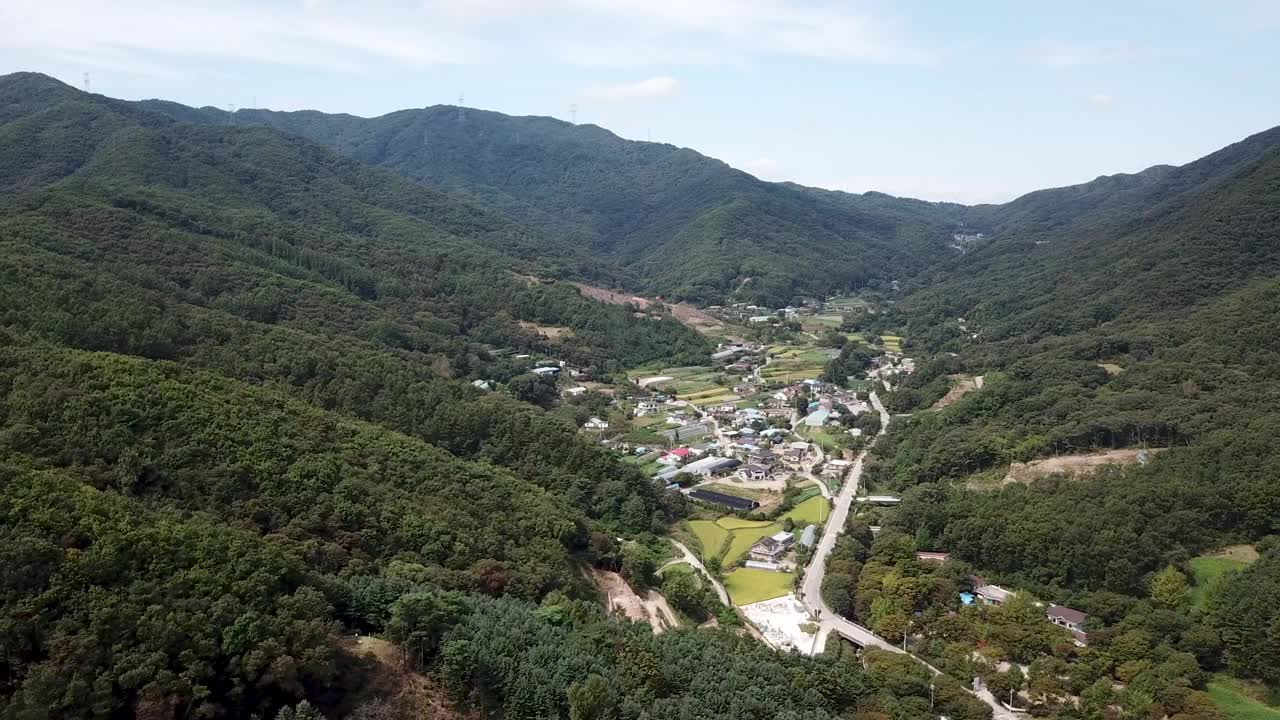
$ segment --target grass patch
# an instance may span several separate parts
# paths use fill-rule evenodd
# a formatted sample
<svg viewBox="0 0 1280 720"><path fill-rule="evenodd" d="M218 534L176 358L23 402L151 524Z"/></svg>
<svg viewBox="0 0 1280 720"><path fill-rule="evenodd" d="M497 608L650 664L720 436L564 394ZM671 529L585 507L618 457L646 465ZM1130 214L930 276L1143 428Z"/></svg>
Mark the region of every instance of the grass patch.
<svg viewBox="0 0 1280 720"><path fill-rule="evenodd" d="M690 520L687 524L694 535L702 546L702 559L704 563L716 555L724 545L730 535L729 531L719 525L716 521L702 520Z"/></svg>
<svg viewBox="0 0 1280 720"><path fill-rule="evenodd" d="M747 568L740 568L726 575L724 583L734 605L742 606L783 596L792 592L792 574Z"/></svg>
<svg viewBox="0 0 1280 720"><path fill-rule="evenodd" d="M733 530L747 528L756 528L768 526L774 524L770 521L766 520L748 520L734 516L727 516L719 519L716 524L727 530Z"/></svg>
<svg viewBox="0 0 1280 720"><path fill-rule="evenodd" d="M1225 550L1205 554L1192 559L1188 563L1193 575L1195 582L1190 591L1189 598L1192 607L1197 608L1203 607L1208 598L1210 590L1226 575L1240 571L1258 556L1250 546L1236 546Z"/></svg>
<svg viewBox="0 0 1280 720"><path fill-rule="evenodd" d="M1227 675L1217 674L1207 683L1206 690L1210 697L1229 720L1280 720L1280 710L1261 702L1250 689L1249 685Z"/></svg>
<svg viewBox="0 0 1280 720"><path fill-rule="evenodd" d="M799 503L782 517L790 517L797 528L802 528L807 524L821 525L827 518L829 514L829 506L826 500L819 493L818 489L814 486L813 491L815 495Z"/></svg>

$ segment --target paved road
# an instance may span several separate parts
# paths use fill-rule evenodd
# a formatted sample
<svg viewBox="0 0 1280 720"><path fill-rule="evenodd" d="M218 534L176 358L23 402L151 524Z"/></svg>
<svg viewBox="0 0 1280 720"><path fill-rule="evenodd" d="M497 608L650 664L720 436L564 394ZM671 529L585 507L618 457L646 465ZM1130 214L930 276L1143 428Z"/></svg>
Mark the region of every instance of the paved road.
<svg viewBox="0 0 1280 720"><path fill-rule="evenodd" d="M819 630L816 643L824 643L831 632L835 632L864 648L869 647L900 653L904 652L900 647L890 644L867 628L842 617L831 610L822 599L820 589L825 572L825 562L845 524L850 508L859 488L864 462L871 444L856 460L836 499L832 513L805 574L801 600L805 607L819 617ZM1019 716L1001 706L989 692L972 692L992 708L994 720L1018 720ZM874 392L870 394L871 403L881 417L881 435L887 431L890 416ZM941 674L941 670L921 661L935 675ZM816 644L814 650L819 652L824 645Z"/></svg>
<svg viewBox="0 0 1280 720"><path fill-rule="evenodd" d="M845 524L852 504L858 490L864 463L868 450L864 450L855 461L835 500L833 510L807 569L802 586L802 601L806 608L817 616L824 636L833 630L864 647L870 646L891 650L897 649L869 630L837 615L822 600L820 589L822 580L825 575L825 562ZM887 431L889 417L876 394L871 393L872 406L880 413L882 423L880 433Z"/></svg>
<svg viewBox="0 0 1280 720"><path fill-rule="evenodd" d="M699 571L710 581L721 601L726 606L732 606L729 597L723 585L714 577L709 572L698 558L683 544L671 538L671 542L683 553L685 563L686 562Z"/></svg>

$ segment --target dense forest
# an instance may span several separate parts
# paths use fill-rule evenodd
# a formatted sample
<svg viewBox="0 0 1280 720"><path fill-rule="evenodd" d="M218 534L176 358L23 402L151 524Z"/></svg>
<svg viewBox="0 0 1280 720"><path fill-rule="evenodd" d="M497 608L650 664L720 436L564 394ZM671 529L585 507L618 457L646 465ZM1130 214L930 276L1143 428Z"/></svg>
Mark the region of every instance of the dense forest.
<svg viewBox="0 0 1280 720"><path fill-rule="evenodd" d="M547 117L516 117L466 108L437 106L397 112L371 119L311 112L236 111L232 123L271 127L317 140L352 158L388 168L494 208L621 270L617 283L675 299L715 302L731 295L734 299L780 306L800 295L818 296L870 285L888 285L889 280L923 270L938 258L952 255L950 232L961 206L900 199L881 194L853 195L764 182L697 152L660 143L628 141L594 125L577 126ZM211 108L195 109L159 100L140 104L189 121L226 124L227 113Z"/></svg>
<svg viewBox="0 0 1280 720"><path fill-rule="evenodd" d="M919 549L944 551L991 579L1088 612L1110 639L1127 628L1142 634L1154 662L1163 647L1192 653L1203 671L1223 671L1276 685L1267 660L1280 610L1271 599L1280 502L1276 407L1280 392L1276 273L1280 259L1280 131L1271 129L1183 167L1158 167L1137 175L1104 178L1079 186L1033 193L1006 205L969 208L964 217L988 236L952 266L915 276L896 303L863 325L902 332L918 367L884 397L897 417L873 452L867 480L874 486L903 493L902 505L885 518L885 526L904 532ZM1199 588L1211 598L1202 606L1156 601L1152 586L1174 576L1185 586L1193 558L1209 549L1254 542L1264 557L1221 587ZM1018 480L1010 467L1035 460L1117 448L1140 450L1138 463L1104 468L1088 475ZM984 384L943 409L930 409L961 377L983 376ZM1111 676L1127 683L1131 673L1117 665Z"/></svg>

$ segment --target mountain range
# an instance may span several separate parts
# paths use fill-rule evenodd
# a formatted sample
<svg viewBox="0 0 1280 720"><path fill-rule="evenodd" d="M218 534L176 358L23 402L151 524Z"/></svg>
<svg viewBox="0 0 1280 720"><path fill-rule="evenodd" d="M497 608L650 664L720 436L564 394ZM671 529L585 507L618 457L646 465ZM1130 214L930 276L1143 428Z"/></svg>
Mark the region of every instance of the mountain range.
<svg viewBox="0 0 1280 720"><path fill-rule="evenodd" d="M630 367L706 364L714 342L671 317L662 304L603 304L579 291L580 283L701 303L740 301L779 306L802 298L868 290L880 307L849 322L866 337L899 332L920 366L883 397L900 416L872 452L866 481L904 496L875 551L946 550L1003 580L1072 602L1118 628L1093 658L1131 679L1155 674L1151 659L1270 680L1280 623L1274 558L1234 580L1228 602L1188 615L1153 609L1145 595L1154 575L1218 544L1258 542L1279 531L1280 372L1280 128L1261 133L1199 160L973 207L764 182L689 149L624 140L600 128L445 106L372 117L204 108L93 96L34 72L0 78L0 717L265 717L306 697L335 712L379 677L350 650L353 638L378 632L401 642L400 670L419 662L452 700L508 717L589 716L594 701L653 718L777 717L922 717L934 698L930 678L831 657L778 656L731 632L650 632L606 618L583 575L587 565L611 569L642 586L670 549L664 533L691 508L577 428L587 413L528 370L535 359L618 381ZM1148 464L1085 481L1002 486L1008 464L1117 446L1159 449ZM983 717L987 707L940 678L937 707L952 717ZM984 375L986 384L944 409L934 406L959 375ZM896 567L875 572L910 589ZM968 488L995 477L989 493Z"/></svg>

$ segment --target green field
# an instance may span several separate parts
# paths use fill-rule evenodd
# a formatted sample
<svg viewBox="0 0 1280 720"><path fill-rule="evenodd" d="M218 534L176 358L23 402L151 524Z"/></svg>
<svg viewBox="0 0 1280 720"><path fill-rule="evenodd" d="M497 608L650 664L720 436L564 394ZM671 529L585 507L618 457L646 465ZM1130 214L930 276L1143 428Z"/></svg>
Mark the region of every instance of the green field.
<svg viewBox="0 0 1280 720"><path fill-rule="evenodd" d="M901 343L902 339L900 336L888 335L882 335L881 338L884 344L885 349L897 353L901 353L902 351Z"/></svg>
<svg viewBox="0 0 1280 720"><path fill-rule="evenodd" d="M689 520L688 524L691 530L698 539L702 546L702 560L705 562L719 552L730 533L715 521L701 520Z"/></svg>
<svg viewBox="0 0 1280 720"><path fill-rule="evenodd" d="M753 544L762 538L783 531L783 520L788 517L792 519L798 533L807 524L821 525L828 517L829 505L819 493L801 502L774 521L760 520L747 520L734 516L724 516L715 521L703 520L688 520L689 527L702 545L704 563L724 546L725 539L729 539L728 549L721 558L723 564L728 565L745 555ZM812 488L810 492L817 493L817 488Z"/></svg>
<svg viewBox="0 0 1280 720"><path fill-rule="evenodd" d="M825 498L818 494L799 503L782 517L791 517L796 527L801 529L808 524L820 525L827 519L829 512L829 506ZM813 492L819 492L815 486Z"/></svg>
<svg viewBox="0 0 1280 720"><path fill-rule="evenodd" d="M1256 557L1256 551L1246 546L1239 546L1223 552L1210 553L1191 559L1189 565L1195 581L1189 593L1189 599L1192 606L1196 608L1202 607L1207 599L1209 591L1218 580L1229 573L1238 572Z"/></svg>
<svg viewBox="0 0 1280 720"><path fill-rule="evenodd" d="M786 595L792 591L792 574L747 568L739 568L725 576L725 587L735 605L745 605Z"/></svg>
<svg viewBox="0 0 1280 720"><path fill-rule="evenodd" d="M1280 709L1269 706L1250 696L1247 685L1233 678L1219 674L1207 683L1207 692L1214 702L1230 720L1280 720Z"/></svg>

